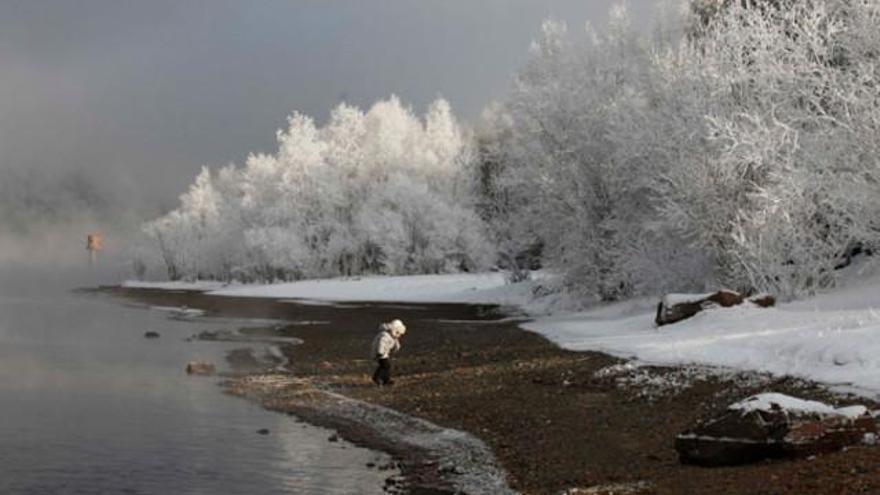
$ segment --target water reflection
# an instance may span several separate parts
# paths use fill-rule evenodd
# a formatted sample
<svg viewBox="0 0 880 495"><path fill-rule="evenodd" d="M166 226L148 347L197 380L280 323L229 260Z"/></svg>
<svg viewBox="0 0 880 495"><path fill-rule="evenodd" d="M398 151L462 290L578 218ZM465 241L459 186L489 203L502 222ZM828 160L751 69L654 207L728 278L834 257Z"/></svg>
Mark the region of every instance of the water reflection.
<svg viewBox="0 0 880 495"><path fill-rule="evenodd" d="M197 358L220 362L231 344L184 341L195 332L230 329L234 321L187 320L170 319L167 313L124 306L100 296L72 295L62 284L39 287L39 283L23 289L0 283L5 288L0 293L0 493L129 493L133 494L380 493L385 474L364 468L367 462L385 463L385 457L342 443L327 443L328 431L303 425L286 416L265 411L247 401L223 395L212 378L190 378L183 373L185 362ZM148 329L161 333L160 339L143 339ZM259 428L269 428L270 435L257 435Z"/></svg>

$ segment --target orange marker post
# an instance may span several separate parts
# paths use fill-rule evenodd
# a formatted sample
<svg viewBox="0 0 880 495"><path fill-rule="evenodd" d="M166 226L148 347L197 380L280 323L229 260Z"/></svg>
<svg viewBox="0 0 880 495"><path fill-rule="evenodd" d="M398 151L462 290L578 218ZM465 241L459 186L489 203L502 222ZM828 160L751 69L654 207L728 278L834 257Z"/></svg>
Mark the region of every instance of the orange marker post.
<svg viewBox="0 0 880 495"><path fill-rule="evenodd" d="M87 235L87 245L86 247L89 252L90 256L90 262L93 266L96 262L97 258L97 253L103 249L103 238L101 234L97 233L92 233Z"/></svg>

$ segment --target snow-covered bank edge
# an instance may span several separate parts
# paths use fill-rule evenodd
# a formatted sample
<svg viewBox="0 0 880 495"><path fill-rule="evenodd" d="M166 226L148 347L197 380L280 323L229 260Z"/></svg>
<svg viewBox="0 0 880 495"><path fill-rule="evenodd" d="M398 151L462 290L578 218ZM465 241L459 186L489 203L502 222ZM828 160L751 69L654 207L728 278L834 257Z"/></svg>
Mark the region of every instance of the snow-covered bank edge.
<svg viewBox="0 0 880 495"><path fill-rule="evenodd" d="M781 304L774 308L762 308L752 305L710 309L678 323L658 328L653 322L655 308L646 301L634 301L608 305L577 313L559 313L534 319L522 324L524 328L542 334L563 348L579 351L597 351L634 360L641 364L663 366L709 365L724 370L750 371L800 378L821 383L836 391L855 394L876 400L880 395L880 275L876 264L852 267L839 288L804 300Z"/></svg>
<svg viewBox="0 0 880 495"><path fill-rule="evenodd" d="M265 298L287 300L304 303L323 304L354 302L421 303L451 303L500 305L525 307L534 302L534 293L542 284L551 283L554 277L544 272L534 272L530 280L515 284L507 284L507 274L502 272L431 275L393 276L374 276L305 280L287 283L267 284L227 284L209 281L185 282L155 282L127 281L122 283L122 288L180 291L199 291L218 296Z"/></svg>
<svg viewBox="0 0 880 495"><path fill-rule="evenodd" d="M198 281L194 282L176 281L153 281L127 280L121 283L121 287L131 289L163 290L164 291L189 291L204 292L218 290L231 285L225 283L213 281Z"/></svg>
<svg viewBox="0 0 880 495"><path fill-rule="evenodd" d="M702 365L727 370L756 371L817 381L839 390L874 398L880 397L880 275L856 273L845 287L813 298L768 309L746 306L708 310L682 322L662 328L655 327L653 319L657 298L645 298L603 306L580 312L553 312L554 297L536 297L544 284L553 285L553 275L538 272L530 281L507 285L504 272L477 274L433 275L315 280L268 285L213 287L208 284L190 284L217 296L270 298L298 302L309 300L323 303L364 301L407 303L458 303L515 306L533 317L521 327L541 334L567 350L597 351L634 360L638 363L663 366ZM180 284L150 284L149 288L180 290Z"/></svg>
<svg viewBox="0 0 880 495"><path fill-rule="evenodd" d="M506 284L506 274L499 272L491 273L399 276L379 276L309 280L277 284L233 287L210 291L210 295L338 302L356 302L361 301L407 303L453 303L521 305L529 299L536 282L531 280L521 284Z"/></svg>

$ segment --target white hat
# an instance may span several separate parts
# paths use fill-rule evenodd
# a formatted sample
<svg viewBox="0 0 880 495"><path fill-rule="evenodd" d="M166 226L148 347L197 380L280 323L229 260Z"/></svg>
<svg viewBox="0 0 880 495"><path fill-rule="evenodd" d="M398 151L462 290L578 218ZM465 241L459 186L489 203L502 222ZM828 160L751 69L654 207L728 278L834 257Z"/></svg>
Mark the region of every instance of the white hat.
<svg viewBox="0 0 880 495"><path fill-rule="evenodd" d="M399 337L403 335L406 331L406 327L400 319L396 319L386 324L386 327L391 334L391 335L395 337Z"/></svg>

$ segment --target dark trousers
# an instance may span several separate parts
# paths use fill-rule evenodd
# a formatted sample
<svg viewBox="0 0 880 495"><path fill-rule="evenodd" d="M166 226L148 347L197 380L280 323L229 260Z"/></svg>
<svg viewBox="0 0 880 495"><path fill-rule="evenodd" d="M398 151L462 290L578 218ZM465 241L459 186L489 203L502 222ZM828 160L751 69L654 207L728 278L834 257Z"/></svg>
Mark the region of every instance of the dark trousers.
<svg viewBox="0 0 880 495"><path fill-rule="evenodd" d="M373 380L376 384L381 385L387 384L391 382L391 368L390 359L386 358L377 358L378 365L373 375Z"/></svg>

